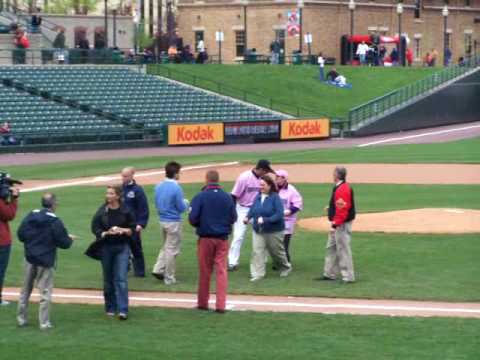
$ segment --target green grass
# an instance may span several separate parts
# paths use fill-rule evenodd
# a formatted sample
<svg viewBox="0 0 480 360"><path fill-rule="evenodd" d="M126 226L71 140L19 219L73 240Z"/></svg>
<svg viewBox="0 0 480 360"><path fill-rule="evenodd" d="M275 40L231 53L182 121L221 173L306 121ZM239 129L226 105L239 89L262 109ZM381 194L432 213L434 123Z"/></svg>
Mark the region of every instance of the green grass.
<svg viewBox="0 0 480 360"><path fill-rule="evenodd" d="M37 305L32 305L30 314L31 326L18 329L15 324L15 307L11 306L0 309L0 322L3 326L0 341L2 359L38 359L39 353L46 359L161 359L228 359L232 360L257 359L334 359L379 360L385 359L426 360L476 360L480 351L480 344L476 339L480 330L480 321L471 319L425 318L404 318L394 317L302 314L233 312L223 315L194 311L151 308L135 308L130 310L130 318L126 323L105 317L101 306L55 304L51 309L56 328L46 333L38 331L36 316Z"/></svg>
<svg viewBox="0 0 480 360"><path fill-rule="evenodd" d="M280 66L258 65L239 66L233 65L163 65L159 68L162 74L166 74L166 69L172 69L171 75L174 79L192 84L192 75L196 76L195 85L233 97L243 98L242 90L258 94L262 96L248 96L245 100L264 106L270 106L269 98L274 99L274 109L296 114L294 107L282 105L288 104L312 110L316 113L336 117L344 118L350 109L387 93L433 74L438 69L430 68L402 68L398 67L390 68L337 66L337 71L345 76L348 82L353 83L353 89L343 89L323 84L318 81L318 66ZM220 89L212 81L219 82L225 85ZM156 66L151 66L149 71L153 71ZM331 69L327 65L326 72Z"/></svg>
<svg viewBox="0 0 480 360"><path fill-rule="evenodd" d="M12 166L8 168L13 177L24 179L67 179L77 177L117 173L122 167L134 165L137 169L145 169L162 168L167 161L174 159L185 165L212 162L239 161L254 163L261 157L270 159L274 163L330 163L334 164L341 163L345 164L356 163L480 163L480 137L446 143L397 145L357 148L329 149L321 149L290 151L229 153L191 156L159 157L148 157L129 159L94 160L23 166Z"/></svg>
<svg viewBox="0 0 480 360"><path fill-rule="evenodd" d="M240 271L231 274L229 290L233 293L373 298L420 299L451 301L480 301L480 270L477 257L480 252L479 234L465 235L422 235L353 233L353 244L354 260L359 282L351 286L343 286L338 283L321 283L311 280L322 272L326 234L305 231L299 229L294 237L292 248L294 270L290 277L282 280L270 270L266 279L258 283L249 282L248 266L251 246L251 235L247 237L242 253ZM104 188L88 187L58 189L60 205L58 213L72 233L81 237L69 251L60 251L56 281L56 287L89 288L102 288L101 265L82 254L94 237L89 232L90 219L103 198ZM439 207L480 208L480 186L459 185L455 186L435 185L355 185L357 206L360 212L367 212L427 207ZM176 291L196 292L197 283L196 238L191 227L185 223L182 252L178 259L178 277L180 282L177 286L168 288L150 276L145 279L131 278L129 285L131 290ZM331 185L298 184L305 199L305 210L302 217L320 216L329 196ZM153 211L150 225L143 236L148 272L153 266L161 244L161 238L156 215ZM21 286L23 274L22 266L23 250L20 243L16 240L6 279L7 286ZM26 211L38 206L38 193L22 194L21 211L13 225L13 231ZM191 198L199 188L199 184L185 185L186 197ZM152 186L147 186L147 194L152 198ZM227 184L226 189L230 189L233 184Z"/></svg>

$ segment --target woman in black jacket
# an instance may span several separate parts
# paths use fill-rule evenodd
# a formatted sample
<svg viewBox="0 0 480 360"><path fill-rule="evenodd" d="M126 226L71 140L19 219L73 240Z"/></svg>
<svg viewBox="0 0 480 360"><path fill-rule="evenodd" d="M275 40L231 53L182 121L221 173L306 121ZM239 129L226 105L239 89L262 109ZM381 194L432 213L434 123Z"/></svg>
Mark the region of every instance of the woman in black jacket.
<svg viewBox="0 0 480 360"><path fill-rule="evenodd" d="M98 241L103 242L101 260L103 269L104 287L105 308L107 316L114 316L118 312L119 320L126 320L128 316L128 285L127 278L129 257L130 253L129 242L135 228L135 219L132 213L122 202L122 191L120 186L107 186L105 205L100 206L93 219L91 227Z"/></svg>

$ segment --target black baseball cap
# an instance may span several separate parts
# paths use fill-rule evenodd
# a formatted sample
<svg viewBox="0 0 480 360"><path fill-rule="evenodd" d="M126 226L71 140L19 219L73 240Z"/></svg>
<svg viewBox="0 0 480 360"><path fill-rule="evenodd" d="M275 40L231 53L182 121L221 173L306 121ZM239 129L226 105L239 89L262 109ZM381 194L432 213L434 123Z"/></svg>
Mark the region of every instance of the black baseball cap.
<svg viewBox="0 0 480 360"><path fill-rule="evenodd" d="M269 160L263 159L262 159L257 162L256 169L260 169L265 170L271 173L275 173L273 169L271 168L271 164Z"/></svg>

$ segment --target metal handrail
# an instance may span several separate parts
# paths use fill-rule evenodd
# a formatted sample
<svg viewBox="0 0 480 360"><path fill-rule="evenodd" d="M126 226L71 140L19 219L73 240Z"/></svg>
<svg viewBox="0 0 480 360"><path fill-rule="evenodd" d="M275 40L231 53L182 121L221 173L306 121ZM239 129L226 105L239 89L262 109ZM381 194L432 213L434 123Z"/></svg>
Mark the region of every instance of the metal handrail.
<svg viewBox="0 0 480 360"><path fill-rule="evenodd" d="M452 65L423 79L388 93L382 96L355 107L350 110L348 114L348 120L351 126L355 126L371 119L377 117L402 106L416 98L424 95L429 92L467 72L480 65L480 56L474 55L465 60L463 64Z"/></svg>

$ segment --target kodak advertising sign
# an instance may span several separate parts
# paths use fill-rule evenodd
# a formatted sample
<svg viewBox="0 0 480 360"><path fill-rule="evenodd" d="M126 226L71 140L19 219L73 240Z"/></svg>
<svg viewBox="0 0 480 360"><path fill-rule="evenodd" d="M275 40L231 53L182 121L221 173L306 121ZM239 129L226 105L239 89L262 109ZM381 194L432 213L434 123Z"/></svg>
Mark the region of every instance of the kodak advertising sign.
<svg viewBox="0 0 480 360"><path fill-rule="evenodd" d="M199 124L169 124L168 129L168 145L185 145L224 143L224 127L223 123L201 123Z"/></svg>
<svg viewBox="0 0 480 360"><path fill-rule="evenodd" d="M281 125L281 140L300 139L313 139L328 138L330 135L330 123L329 119L323 119L294 120L282 120Z"/></svg>

